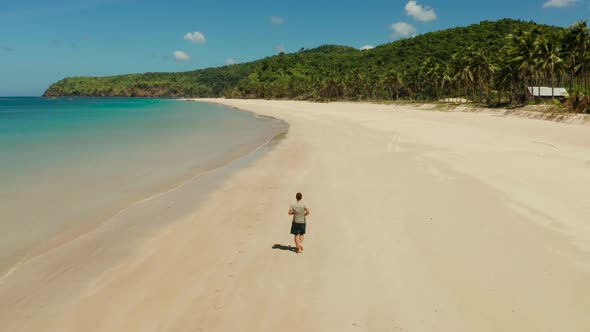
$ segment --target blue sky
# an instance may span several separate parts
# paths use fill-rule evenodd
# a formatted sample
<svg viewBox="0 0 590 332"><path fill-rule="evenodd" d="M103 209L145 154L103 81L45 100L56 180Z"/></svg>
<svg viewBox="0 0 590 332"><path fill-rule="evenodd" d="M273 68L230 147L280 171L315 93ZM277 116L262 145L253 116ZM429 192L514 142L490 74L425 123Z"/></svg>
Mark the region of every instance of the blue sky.
<svg viewBox="0 0 590 332"><path fill-rule="evenodd" d="M586 20L590 13L590 0L497 0L493 1L443 0L347 0L333 1L313 0L256 1L212 0L202 1L170 0L164 1L134 0L0 0L0 96L39 96L49 84L67 76L88 75L98 76L153 71L184 71L236 62L246 62L275 54L283 48L287 52L297 51L300 47L311 48L324 44L340 44L360 48L366 45L374 46L416 34L503 18L533 20L539 23L567 26L578 20Z"/></svg>

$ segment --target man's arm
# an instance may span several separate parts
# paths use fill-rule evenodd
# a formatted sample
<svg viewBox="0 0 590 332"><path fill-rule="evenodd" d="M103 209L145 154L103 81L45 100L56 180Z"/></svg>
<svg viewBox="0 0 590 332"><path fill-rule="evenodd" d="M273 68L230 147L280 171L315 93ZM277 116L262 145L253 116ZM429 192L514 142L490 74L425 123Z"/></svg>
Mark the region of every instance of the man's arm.
<svg viewBox="0 0 590 332"><path fill-rule="evenodd" d="M295 213L295 211L291 208L290 207L288 214L289 215L294 215Z"/></svg>
<svg viewBox="0 0 590 332"><path fill-rule="evenodd" d="M310 210L307 208L305 208L305 216L308 216L310 214Z"/></svg>

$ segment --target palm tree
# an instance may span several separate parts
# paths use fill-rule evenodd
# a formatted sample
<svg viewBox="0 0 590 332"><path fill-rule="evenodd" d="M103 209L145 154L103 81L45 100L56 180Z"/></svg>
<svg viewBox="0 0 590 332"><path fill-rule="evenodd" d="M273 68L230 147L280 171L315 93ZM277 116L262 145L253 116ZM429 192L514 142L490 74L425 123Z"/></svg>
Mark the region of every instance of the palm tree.
<svg viewBox="0 0 590 332"><path fill-rule="evenodd" d="M470 85L472 82L472 78L473 76L469 69L469 65L466 54L463 52L457 52L452 56L451 60L453 64L453 78L458 84L459 91L458 95L462 94L461 93L460 89L464 88L465 97L468 98Z"/></svg>
<svg viewBox="0 0 590 332"><path fill-rule="evenodd" d="M476 89L478 93L478 100L481 100L483 96L483 91L485 87L487 90L487 98L489 101L490 95L490 90L492 82L493 82L494 74L497 70L497 66L492 61L486 52L480 49L470 49L468 56L467 54L468 68L472 79L475 84Z"/></svg>
<svg viewBox="0 0 590 332"><path fill-rule="evenodd" d="M588 95L587 58L589 52L590 46L590 31L587 25L587 21L580 21L575 23L571 28L571 34L573 35L573 39L572 48L575 53L576 62L575 65L574 70L580 72L582 77L583 86L583 90L586 95Z"/></svg>
<svg viewBox="0 0 590 332"><path fill-rule="evenodd" d="M541 69L541 73L545 76L549 76L552 87L552 99L555 98L554 92L556 72L560 76L563 71L563 61L561 57L561 46L556 35L540 35L535 42L538 67Z"/></svg>
<svg viewBox="0 0 590 332"><path fill-rule="evenodd" d="M403 83L402 84L402 79L400 74L394 69L390 69L385 75L383 82L384 88L388 91L390 99L394 99L394 90L395 92L395 100L399 99L399 92Z"/></svg>
<svg viewBox="0 0 590 332"><path fill-rule="evenodd" d="M446 64L437 64L435 67L435 75L437 82L440 82L440 95L439 99L445 97L444 89L445 87L445 83L449 82L453 82L450 73L450 69L449 65L445 63Z"/></svg>
<svg viewBox="0 0 590 332"><path fill-rule="evenodd" d="M420 74L421 78L424 82L425 83L429 83L434 82L435 84L435 88L436 98L438 99L439 95L438 86L438 81L436 77L437 76L436 67L437 65L431 57L428 57L422 64L420 70Z"/></svg>
<svg viewBox="0 0 590 332"><path fill-rule="evenodd" d="M535 62L535 41L540 32L538 28L535 28L531 30L517 30L514 34L509 34L507 38L509 43L507 50L508 62L518 71L518 77L525 85L525 93L531 79L535 82L538 77Z"/></svg>
<svg viewBox="0 0 590 332"><path fill-rule="evenodd" d="M590 32L586 21L579 21L574 24L564 32L563 39L563 58L569 75L570 91L574 89L574 85L577 77L579 87L586 92L588 85L587 74L588 64L584 60L590 52Z"/></svg>
<svg viewBox="0 0 590 332"><path fill-rule="evenodd" d="M511 89L513 93L512 97L510 97L510 102L517 98L518 94L518 73L513 67L509 60L506 56L506 51L505 49L500 53L503 55L500 60L499 70L496 76L497 86L499 91L504 91L508 89Z"/></svg>

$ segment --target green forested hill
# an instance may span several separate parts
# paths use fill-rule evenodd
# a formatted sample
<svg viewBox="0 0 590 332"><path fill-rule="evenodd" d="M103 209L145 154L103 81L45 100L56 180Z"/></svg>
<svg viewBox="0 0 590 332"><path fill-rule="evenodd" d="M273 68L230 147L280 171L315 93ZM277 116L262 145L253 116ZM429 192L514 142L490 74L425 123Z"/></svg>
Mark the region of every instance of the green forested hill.
<svg viewBox="0 0 590 332"><path fill-rule="evenodd" d="M563 29L544 25L538 25L533 22L528 22L506 19L495 22L485 21L478 24L429 33L380 46L367 52L360 57L364 60L370 60L374 63L384 63L389 66L409 70L419 67L426 58L430 57L435 61L445 62L450 60L455 53L473 47L480 48L491 53L497 53L506 43L506 37L511 33L520 29L526 30L538 27L554 31Z"/></svg>
<svg viewBox="0 0 590 332"><path fill-rule="evenodd" d="M45 93L46 96L111 96L192 97L279 98L312 99L437 99L445 97L462 97L479 100L523 96L525 84L549 84L551 80L561 84L568 83L571 88L585 87L586 71L581 75L579 63L587 63L586 47L583 53L572 55L578 49L570 41L583 35L585 45L590 41L585 21L569 29L540 25L535 23L506 19L495 22L485 21L474 25L429 33L379 46L373 49L362 51L346 46L326 45L313 49L302 49L295 53L278 55L247 63L178 73L155 73L135 74L107 77L80 77L66 78L50 86ZM544 56L552 53L560 57L549 72Z"/></svg>

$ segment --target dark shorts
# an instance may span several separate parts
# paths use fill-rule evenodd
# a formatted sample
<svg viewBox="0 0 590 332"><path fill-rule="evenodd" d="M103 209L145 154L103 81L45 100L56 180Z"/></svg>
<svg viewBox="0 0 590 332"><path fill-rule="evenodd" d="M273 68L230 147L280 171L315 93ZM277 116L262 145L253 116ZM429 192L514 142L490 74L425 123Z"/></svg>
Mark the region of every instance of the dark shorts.
<svg viewBox="0 0 590 332"><path fill-rule="evenodd" d="M290 233L294 235L304 235L306 232L306 223L298 223L292 222L291 231Z"/></svg>

